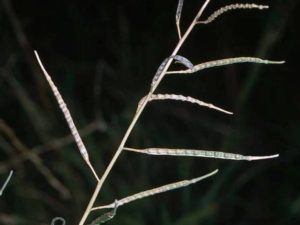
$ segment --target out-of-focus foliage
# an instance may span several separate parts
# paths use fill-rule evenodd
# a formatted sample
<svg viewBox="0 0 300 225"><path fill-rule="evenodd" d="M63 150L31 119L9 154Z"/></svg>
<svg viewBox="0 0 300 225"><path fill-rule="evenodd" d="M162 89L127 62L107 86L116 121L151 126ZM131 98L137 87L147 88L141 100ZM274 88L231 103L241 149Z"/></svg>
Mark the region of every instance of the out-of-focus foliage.
<svg viewBox="0 0 300 225"><path fill-rule="evenodd" d="M298 24L300 4L294 0L275 0L268 2L270 9L265 11L251 11L231 12L210 24L197 27L186 42L180 53L196 64L207 61L230 57L251 56L276 60L287 60L285 65L238 65L209 69L190 76L174 75L165 78L159 89L161 93L175 93L195 97L233 111L236 115L230 116L206 109L175 102L154 102L149 105L126 145L138 148L157 147L186 148L220 150L248 155L266 155L279 153L281 158L257 162L239 162L192 158L153 157L126 152L121 156L106 183L98 200L99 205L109 203L133 193L179 180L194 178L219 167L220 172L215 176L189 188L175 191L132 203L121 208L110 224L134 225L159 224L192 225L196 224L217 225L233 224L238 225L255 224L292 225L300 223L300 163L300 100L298 62L300 33ZM1 186L12 168L15 172L0 200L0 224L50 224L52 218L59 216L65 218L68 224L76 224L80 219L96 183L71 139L67 125L33 56L33 49L37 49L54 81L60 90L86 143L92 162L99 174L103 173L134 113L138 102L150 87L151 80L160 62L170 54L178 39L175 23L176 1L167 0L161 1L98 1L94 0L82 1L15 1L1 0L0 5L0 167ZM203 1L185 1L181 17L181 26L184 31ZM206 12L206 16L221 6L236 2L212 0ZM43 167L47 168L63 187L57 189L51 185L51 179L43 173ZM92 212L90 220L102 214L102 212Z"/></svg>

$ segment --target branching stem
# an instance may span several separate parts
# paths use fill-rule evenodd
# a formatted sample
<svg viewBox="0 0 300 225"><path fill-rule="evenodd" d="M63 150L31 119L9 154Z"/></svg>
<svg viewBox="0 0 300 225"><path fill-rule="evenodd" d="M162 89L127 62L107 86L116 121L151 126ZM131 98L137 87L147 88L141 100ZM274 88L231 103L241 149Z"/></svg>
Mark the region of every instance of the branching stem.
<svg viewBox="0 0 300 225"><path fill-rule="evenodd" d="M99 193L106 179L119 156L123 150L123 148L131 132L139 118L146 106L151 96L154 92L163 78L169 67L173 59L174 58L170 57L163 71L162 70L162 74L154 86L149 92L145 100L142 104L139 109L134 116L121 142L116 152L99 181L90 200L82 217L79 223L79 225L84 225L85 222L87 218L90 213L92 208ZM194 27L205 9L210 1L211 0L206 0L200 9L192 22L176 46L171 56L175 56L180 49L186 39L191 32Z"/></svg>

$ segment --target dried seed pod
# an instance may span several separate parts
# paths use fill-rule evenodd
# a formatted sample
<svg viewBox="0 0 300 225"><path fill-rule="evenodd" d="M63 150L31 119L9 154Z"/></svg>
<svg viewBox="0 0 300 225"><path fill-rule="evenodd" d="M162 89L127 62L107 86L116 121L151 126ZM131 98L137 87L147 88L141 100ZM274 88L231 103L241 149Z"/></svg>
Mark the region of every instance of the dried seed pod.
<svg viewBox="0 0 300 225"><path fill-rule="evenodd" d="M189 180L185 180L169 184L156 188L141 192L138 193L122 199L118 201L118 203L120 206L126 204L135 200L147 197L153 195L168 191L176 189L187 186L191 184L193 184L202 180L213 175L219 171L217 170L203 176Z"/></svg>
<svg viewBox="0 0 300 225"><path fill-rule="evenodd" d="M216 110L220 111L227 114L233 114L233 113L218 107L212 104L208 103L206 103L195 98L188 96L179 95L173 94L152 94L149 99L148 101L159 100L167 100L182 101L191 103L210 108ZM144 101L147 96L146 96L142 98L138 104L138 105L137 112Z"/></svg>
<svg viewBox="0 0 300 225"><path fill-rule="evenodd" d="M96 173L89 160L89 156L86 148L82 140L74 123L70 113L65 102L64 101L60 93L51 78L51 77L46 70L43 65L41 61L37 52L38 51L34 51L35 55L40 66L47 80L56 99L58 103L60 108L63 113L68 125L73 137L74 137L75 141L82 156L85 161L92 171L96 179L99 180L99 179Z"/></svg>
<svg viewBox="0 0 300 225"><path fill-rule="evenodd" d="M97 218L93 221L92 222L90 225L97 225L103 223L104 223L112 219L116 214L117 209L119 205L119 201L117 200L115 200L114 207L111 211L104 214Z"/></svg>
<svg viewBox="0 0 300 225"><path fill-rule="evenodd" d="M151 84L151 88L153 88L154 87L156 83L159 79L161 75L163 70L165 67L167 63L170 58L169 56L168 58L164 59L164 60L160 65L157 70L154 77L153 78Z"/></svg>
<svg viewBox="0 0 300 225"><path fill-rule="evenodd" d="M181 16L183 6L184 0L179 0L178 3L177 9L176 12L176 24L178 22L179 23Z"/></svg>
<svg viewBox="0 0 300 225"><path fill-rule="evenodd" d="M155 188L140 192L121 199L120 200L116 200L118 205L118 207L136 200L140 199L157 194L168 191L176 189L190 185L198 182L215 174L219 171L218 170L214 170L214 171L203 176L198 177L190 180L185 180L177 182L172 183ZM92 211L100 209L108 208L112 208L116 207L113 205L116 203L113 203L105 206L101 206L93 208L92 207Z"/></svg>
<svg viewBox="0 0 300 225"><path fill-rule="evenodd" d="M270 7L266 5L247 4L232 4L223 7L217 10L213 13L204 21L200 21L197 23L207 24L213 21L218 17L224 13L232 10L245 9L258 9L260 10L267 9Z"/></svg>
<svg viewBox="0 0 300 225"><path fill-rule="evenodd" d="M201 150L189 149L180 149L158 148L151 148L141 149L129 148L125 147L124 150L136 152L145 154L154 155L158 155L179 156L184 156L197 157L216 158L230 160L244 160L248 161L259 160L274 158L279 156L278 154L267 156L246 156L239 154L222 152L218 151Z"/></svg>
<svg viewBox="0 0 300 225"><path fill-rule="evenodd" d="M188 68L188 69L192 69L194 66L188 59L184 57L179 55L175 55L173 58L177 61L175 62L178 63L182 64Z"/></svg>
<svg viewBox="0 0 300 225"><path fill-rule="evenodd" d="M173 58L178 61L175 62L178 62L184 65L188 68L191 69L193 68L193 64L186 58L182 56L178 55L174 55L176 56L171 56L166 58L160 65L157 70L152 80L151 85L151 89L154 88L154 87L156 83L160 78L165 67L167 63L170 58Z"/></svg>
<svg viewBox="0 0 300 225"><path fill-rule="evenodd" d="M240 63L248 63L267 64L282 64L286 61L276 61L266 60L254 57L236 57L232 58L228 58L219 60L210 61L196 65L191 69L175 71L170 71L165 73L168 74L185 74L194 73L200 70L211 68L215 67L228 65Z"/></svg>
<svg viewBox="0 0 300 225"><path fill-rule="evenodd" d="M181 38L181 33L180 26L180 22L182 10L183 5L184 1L185 0L179 0L178 3L177 9L176 12L176 22L177 30L179 38L180 40Z"/></svg>

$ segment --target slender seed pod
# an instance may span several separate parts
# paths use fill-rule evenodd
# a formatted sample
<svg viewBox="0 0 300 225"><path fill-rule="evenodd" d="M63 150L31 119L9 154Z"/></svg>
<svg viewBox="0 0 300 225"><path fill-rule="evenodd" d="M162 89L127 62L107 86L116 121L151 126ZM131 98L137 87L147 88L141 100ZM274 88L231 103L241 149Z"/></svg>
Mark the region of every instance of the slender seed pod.
<svg viewBox="0 0 300 225"><path fill-rule="evenodd" d="M278 154L266 156L246 156L239 154L222 152L218 151L203 150L187 149L180 149L158 148L151 148L141 149L129 148L125 147L124 150L136 152L151 155L155 155L160 156L164 155L171 156L184 156L197 157L216 158L230 160L244 160L248 161L259 160L274 158L279 156Z"/></svg>
<svg viewBox="0 0 300 225"><path fill-rule="evenodd" d="M217 10L209 16L206 20L197 22L199 23L206 24L210 23L223 14L229 11L243 9L258 9L260 10L267 9L270 7L266 5L260 5L252 4L246 3L248 4L233 4L225 6Z"/></svg>

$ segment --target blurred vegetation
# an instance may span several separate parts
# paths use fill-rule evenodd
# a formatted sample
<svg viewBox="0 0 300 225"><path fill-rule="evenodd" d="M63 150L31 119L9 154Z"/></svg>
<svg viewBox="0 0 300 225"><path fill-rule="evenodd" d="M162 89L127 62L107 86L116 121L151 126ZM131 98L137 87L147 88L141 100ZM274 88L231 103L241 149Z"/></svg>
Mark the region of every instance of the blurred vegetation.
<svg viewBox="0 0 300 225"><path fill-rule="evenodd" d="M107 224L138 225L160 224L164 225L227 224L243 225L254 224L291 225L300 224L300 116L300 104L299 77L297 73L300 34L298 25L300 1L292 0L275 0L267 2L272 6L267 11L247 10L228 13L209 25L196 27L179 53L195 63L235 56L255 56L275 60L287 60L285 65L235 65L206 70L195 75L166 77L159 89L162 93L178 93L192 96L234 111L235 115L231 117L199 107L178 102L151 103L136 126L127 144L132 147L182 147L218 150L251 155L281 154L279 159L255 162L239 162L204 159L162 157L158 158L125 152L119 159L103 188L97 204L105 204L133 193L174 181L200 176L216 168L221 169L217 175L196 185L132 203L119 209L116 217ZM104 171L134 114L138 100L146 94L153 75L161 61L170 54L177 42L175 22L176 1L91 0L83 1L17 1L1 0L0 7L0 166L1 186L12 168L15 173L0 199L0 223L5 225L20 224L49 224L54 217L63 216L69 224L77 224L97 183L81 158L71 137L67 125L33 56L33 49L37 49L44 63L65 99L90 153L92 162L100 175ZM182 18L182 28L186 28L203 1L199 0L185 1ZM206 16L222 5L236 2L212 0L206 12ZM91 213L90 220L102 213ZM254 1L262 4L266 1Z"/></svg>

